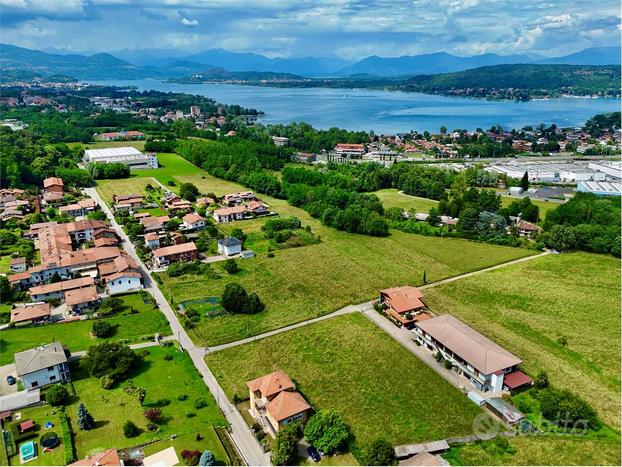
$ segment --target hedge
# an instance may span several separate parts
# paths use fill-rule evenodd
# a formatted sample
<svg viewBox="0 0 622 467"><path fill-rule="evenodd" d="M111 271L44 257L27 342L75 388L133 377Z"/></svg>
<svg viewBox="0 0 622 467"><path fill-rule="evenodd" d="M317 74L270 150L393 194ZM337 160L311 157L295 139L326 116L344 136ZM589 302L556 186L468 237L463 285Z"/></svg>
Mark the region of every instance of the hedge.
<svg viewBox="0 0 622 467"><path fill-rule="evenodd" d="M75 462L76 458L74 440L74 436L69 419L65 412L64 408L59 412L61 431L62 429L62 438L65 456L65 464L67 465Z"/></svg>

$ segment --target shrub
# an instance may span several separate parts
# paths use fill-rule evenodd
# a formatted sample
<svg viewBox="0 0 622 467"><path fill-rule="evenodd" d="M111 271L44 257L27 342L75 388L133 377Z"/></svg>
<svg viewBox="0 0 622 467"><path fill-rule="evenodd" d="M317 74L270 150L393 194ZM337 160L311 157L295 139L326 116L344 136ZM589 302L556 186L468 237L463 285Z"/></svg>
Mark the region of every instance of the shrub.
<svg viewBox="0 0 622 467"><path fill-rule="evenodd" d="M164 398L157 400L155 403L151 404L155 407L165 407L169 405L170 405L171 401L168 399Z"/></svg>
<svg viewBox="0 0 622 467"><path fill-rule="evenodd" d="M450 360L445 360L444 363L444 367L449 370L450 369L452 369L453 365Z"/></svg>
<svg viewBox="0 0 622 467"><path fill-rule="evenodd" d="M103 389L111 389L115 384L115 380L111 377L108 375L103 375L100 379L100 384Z"/></svg>
<svg viewBox="0 0 622 467"><path fill-rule="evenodd" d="M173 356L169 354L165 354L163 358L166 361L171 361L173 358Z"/></svg>
<svg viewBox="0 0 622 467"><path fill-rule="evenodd" d="M534 381L534 387L538 389L543 389L549 386L549 382L548 375L545 371L540 371L537 375Z"/></svg>
<svg viewBox="0 0 622 467"><path fill-rule="evenodd" d="M198 464L200 456L201 456L201 452L197 450L192 451L188 450L182 450L181 454L183 461L185 465L195 466Z"/></svg>
<svg viewBox="0 0 622 467"><path fill-rule="evenodd" d="M207 403L205 399L203 398L197 398L196 400L195 398L194 405L195 409L199 409L203 408L207 406Z"/></svg>
<svg viewBox="0 0 622 467"><path fill-rule="evenodd" d="M377 439L365 448L362 453L363 459L360 460L361 465L379 466L386 465L392 465L396 464L396 459L394 447L387 441L383 439Z"/></svg>
<svg viewBox="0 0 622 467"><path fill-rule="evenodd" d="M297 454L298 441L300 436L300 425L296 423L293 423L286 425L278 431L273 444L272 453L272 462L276 465L292 465L296 458Z"/></svg>
<svg viewBox="0 0 622 467"><path fill-rule="evenodd" d="M111 324L103 320L99 320L94 322L92 326L91 333L96 337L109 337L113 332L114 328Z"/></svg>
<svg viewBox="0 0 622 467"><path fill-rule="evenodd" d="M60 425L62 432L62 442L64 451L65 459L65 464L68 465L72 463L76 460L75 451L75 447L73 437L73 432L70 425L69 420L66 414L61 407L61 411L59 415L60 421Z"/></svg>
<svg viewBox="0 0 622 467"><path fill-rule="evenodd" d="M162 414L161 409L157 408L150 408L146 410L145 410L143 415L144 415L146 419L154 423L157 423L161 418Z"/></svg>
<svg viewBox="0 0 622 467"><path fill-rule="evenodd" d="M180 394L177 398L178 401L184 401L188 399L188 396L185 394Z"/></svg>
<svg viewBox="0 0 622 467"><path fill-rule="evenodd" d="M92 416L85 407L83 403L80 403L78 407L77 414L77 421L78 425L81 430L89 430L93 428L95 424L94 420Z"/></svg>
<svg viewBox="0 0 622 467"><path fill-rule="evenodd" d="M570 424L585 422L586 427L595 428L599 427L600 425L597 419L597 415L593 408L586 402L578 396L567 390L559 390L552 387L548 387L537 392L537 397L540 403L540 407L543 417L552 422L565 427Z"/></svg>
<svg viewBox="0 0 622 467"><path fill-rule="evenodd" d="M123 426L123 433L126 438L132 438L137 436L140 434L140 430L136 424L129 420L127 420Z"/></svg>
<svg viewBox="0 0 622 467"><path fill-rule="evenodd" d="M231 275L235 274L239 271L239 267L234 259L228 259L223 263L223 268L227 273Z"/></svg>
<svg viewBox="0 0 622 467"><path fill-rule="evenodd" d="M265 306L260 300L257 294L253 293L249 295L242 285L232 282L226 285L223 293L221 302L224 309L230 313L251 314L257 313L263 310Z"/></svg>
<svg viewBox="0 0 622 467"><path fill-rule="evenodd" d="M69 393L64 385L55 385L50 387L45 394L45 399L49 404L53 406L57 406L64 405L69 397Z"/></svg>
<svg viewBox="0 0 622 467"><path fill-rule="evenodd" d="M186 412L186 417L188 418L192 418L196 416L196 413L192 412L188 412L187 414Z"/></svg>
<svg viewBox="0 0 622 467"><path fill-rule="evenodd" d="M304 430L304 434L308 442L327 454L333 454L343 448L349 436L349 432L347 427L337 412L333 410L320 410L310 418Z"/></svg>
<svg viewBox="0 0 622 467"><path fill-rule="evenodd" d="M199 461L199 466L211 466L215 464L215 459L211 451L207 450L205 450L201 455Z"/></svg>

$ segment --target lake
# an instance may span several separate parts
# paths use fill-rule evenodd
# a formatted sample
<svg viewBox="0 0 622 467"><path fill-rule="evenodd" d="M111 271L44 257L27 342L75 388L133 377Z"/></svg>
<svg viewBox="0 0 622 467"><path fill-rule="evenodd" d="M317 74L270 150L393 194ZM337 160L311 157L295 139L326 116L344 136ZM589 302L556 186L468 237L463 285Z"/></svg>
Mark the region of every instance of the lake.
<svg viewBox="0 0 622 467"><path fill-rule="evenodd" d="M579 126L596 113L616 111L620 109L620 99L588 99L568 98L520 102L500 101L374 90L309 88L276 88L220 84L178 84L149 79L125 81L115 80L94 83L122 86L134 86L141 90L151 90L181 92L204 95L224 104L236 104L261 110L266 113L259 121L266 123L306 122L317 128L341 127L350 130L374 130L377 134L427 130L435 132L444 124L449 130L458 129L474 130L479 127L485 129L497 124L509 129L544 123L548 125L554 123L561 127Z"/></svg>

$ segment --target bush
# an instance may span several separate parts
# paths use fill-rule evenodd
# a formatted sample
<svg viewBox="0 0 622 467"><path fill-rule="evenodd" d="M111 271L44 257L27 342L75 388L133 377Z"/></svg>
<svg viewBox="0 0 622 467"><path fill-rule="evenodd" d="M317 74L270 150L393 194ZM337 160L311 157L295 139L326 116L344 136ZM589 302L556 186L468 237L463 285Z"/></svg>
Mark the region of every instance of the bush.
<svg viewBox="0 0 622 467"><path fill-rule="evenodd" d="M78 407L77 414L77 421L78 425L81 430L87 431L94 428L95 423L93 418L86 408L83 403L80 403Z"/></svg>
<svg viewBox="0 0 622 467"><path fill-rule="evenodd" d="M205 407L208 405L206 400L203 398L197 398L196 400L195 398L194 405L195 409L200 409Z"/></svg>
<svg viewBox="0 0 622 467"><path fill-rule="evenodd" d="M344 447L349 436L349 432L347 427L337 412L333 410L320 410L309 419L304 430L304 434L308 442L320 450L328 454L332 454L338 452Z"/></svg>
<svg viewBox="0 0 622 467"><path fill-rule="evenodd" d="M161 409L157 408L150 408L143 412L145 413L143 414L145 418L151 422L156 423L161 420L162 413Z"/></svg>
<svg viewBox="0 0 622 467"><path fill-rule="evenodd" d="M196 416L196 413L192 412L188 412L187 414L186 412L186 417L188 418L192 418Z"/></svg>
<svg viewBox="0 0 622 467"><path fill-rule="evenodd" d="M70 425L69 420L66 414L62 408L59 415L60 421L60 425L62 432L62 442L64 451L65 459L65 464L68 465L72 463L76 460L75 451L75 447L73 437L73 432Z"/></svg>
<svg viewBox="0 0 622 467"><path fill-rule="evenodd" d="M165 354L163 358L166 361L171 361L173 358L173 356L169 354Z"/></svg>
<svg viewBox="0 0 622 467"><path fill-rule="evenodd" d="M187 465L194 466L198 465L200 456L201 456L201 452L197 450L189 451L191 450L182 450L181 454L184 464Z"/></svg>
<svg viewBox="0 0 622 467"><path fill-rule="evenodd" d="M449 370L452 369L453 365L450 360L445 360L444 363L444 367Z"/></svg>
<svg viewBox="0 0 622 467"><path fill-rule="evenodd" d="M91 333L96 337L109 337L113 332L114 328L111 324L103 320L99 320L94 322L92 326Z"/></svg>
<svg viewBox="0 0 622 467"><path fill-rule="evenodd" d="M543 389L548 387L549 386L549 382L548 375L545 371L540 371L537 375L534 381L534 387L538 389Z"/></svg>
<svg viewBox="0 0 622 467"><path fill-rule="evenodd" d="M227 273L231 275L235 274L239 271L239 267L234 259L228 259L223 263L223 268Z"/></svg>
<svg viewBox="0 0 622 467"><path fill-rule="evenodd" d="M361 465L379 466L396 464L396 458L394 448L389 442L383 439L377 439L364 449L362 453L363 459L360 460Z"/></svg>
<svg viewBox="0 0 622 467"><path fill-rule="evenodd" d="M115 380L111 377L108 375L103 375L100 379L100 384L103 389L111 389L115 384Z"/></svg>
<svg viewBox="0 0 622 467"><path fill-rule="evenodd" d="M132 438L137 436L140 434L140 430L136 424L129 420L127 420L123 426L123 433L126 438Z"/></svg>
<svg viewBox="0 0 622 467"><path fill-rule="evenodd" d="M584 422L588 428L598 428L600 424L597 419L597 415L593 408L586 402L578 396L567 390L559 390L552 387L548 387L537 392L537 399L539 400L541 412L544 418L560 426L564 426Z"/></svg>
<svg viewBox="0 0 622 467"><path fill-rule="evenodd" d="M58 384L51 387L46 391L45 395L45 399L50 405L55 406L59 406L65 404L69 396L69 394L65 386Z"/></svg>
<svg viewBox="0 0 622 467"><path fill-rule="evenodd" d="M184 401L188 399L188 396L185 394L180 394L177 398L178 401Z"/></svg>
<svg viewBox="0 0 622 467"><path fill-rule="evenodd" d="M211 466L215 464L215 459L211 451L207 450L205 450L201 455L199 461L199 466Z"/></svg>
<svg viewBox="0 0 622 467"><path fill-rule="evenodd" d="M257 294L253 293L249 295L243 287L235 282L231 282L226 285L222 297L221 302L224 309L230 313L251 314L257 313L263 310L265 306L260 300Z"/></svg>

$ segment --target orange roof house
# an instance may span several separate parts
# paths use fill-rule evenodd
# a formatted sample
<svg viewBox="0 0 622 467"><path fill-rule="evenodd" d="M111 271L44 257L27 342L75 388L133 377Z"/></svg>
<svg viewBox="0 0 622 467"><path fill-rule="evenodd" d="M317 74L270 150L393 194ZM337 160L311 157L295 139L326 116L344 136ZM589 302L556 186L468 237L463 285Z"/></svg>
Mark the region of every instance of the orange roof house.
<svg viewBox="0 0 622 467"><path fill-rule="evenodd" d="M415 322L428 319L432 316L427 312L426 307L422 300L423 294L418 288L411 286L402 286L381 290L379 302L386 306L385 312L395 321L401 325L410 328Z"/></svg>
<svg viewBox="0 0 622 467"><path fill-rule="evenodd" d="M50 177L43 180L44 191L49 192L55 192L62 193L63 191L64 184L62 179L57 177Z"/></svg>
<svg viewBox="0 0 622 467"><path fill-rule="evenodd" d="M27 321L38 322L46 319L50 317L50 307L49 303L38 303L34 304L26 304L16 307L11 310L11 322L18 323Z"/></svg>
<svg viewBox="0 0 622 467"><path fill-rule="evenodd" d="M118 454L116 449L113 448L105 451L89 455L83 459L77 461L73 463L68 465L68 467L79 467L112 466L121 466L121 461Z"/></svg>

